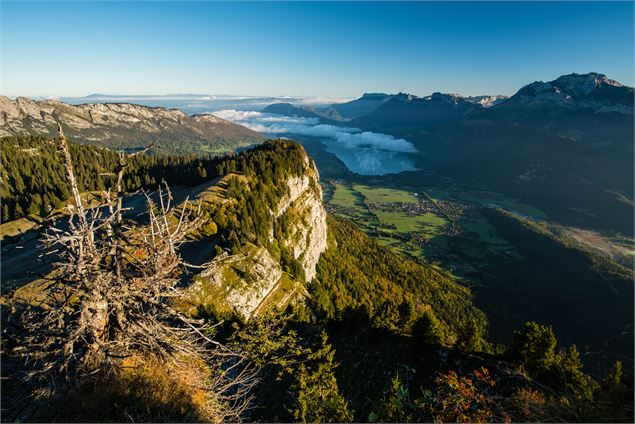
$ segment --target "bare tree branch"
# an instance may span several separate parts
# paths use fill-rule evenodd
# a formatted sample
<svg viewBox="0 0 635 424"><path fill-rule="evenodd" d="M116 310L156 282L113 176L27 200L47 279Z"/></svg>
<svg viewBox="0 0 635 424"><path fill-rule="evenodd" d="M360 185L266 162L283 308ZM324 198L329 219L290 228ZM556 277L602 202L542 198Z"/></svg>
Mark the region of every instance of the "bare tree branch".
<svg viewBox="0 0 635 424"><path fill-rule="evenodd" d="M202 321L192 319L179 311L174 302L183 295L178 285L186 266L179 253L179 246L205 222L200 207L194 209L187 199L177 211L172 205L173 199L167 183L158 189L156 202L146 193L146 203L149 220L147 225L126 223L123 216L123 178L130 156L145 152L154 145L132 155L120 152L115 192L105 191L98 206L87 210L83 204L75 177L68 144L60 126L60 146L68 179L77 208L71 211L67 230L53 229L44 236L45 244L58 248L58 259L45 287L46 300L29 306L22 318L27 334L24 339L26 359L32 366L27 378L48 384L50 392L101 372L117 369L123 359L133 356L152 357L187 367L190 362L203 361L212 374L201 380L216 418L221 420L238 421L249 404L249 391L256 383L257 368L244 356L231 350L208 335L212 332Z"/></svg>

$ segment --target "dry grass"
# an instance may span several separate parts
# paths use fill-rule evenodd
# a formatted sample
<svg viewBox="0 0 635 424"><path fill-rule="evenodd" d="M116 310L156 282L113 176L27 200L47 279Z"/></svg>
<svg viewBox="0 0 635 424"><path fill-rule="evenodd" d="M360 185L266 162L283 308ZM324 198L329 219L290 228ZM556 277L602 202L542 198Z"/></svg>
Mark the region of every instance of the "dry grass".
<svg viewBox="0 0 635 424"><path fill-rule="evenodd" d="M229 202L225 195L229 180L236 177L241 183L246 183L248 179L245 175L234 173L230 173L218 179L205 183L206 188L198 193L195 197L198 200L204 203L221 204Z"/></svg>
<svg viewBox="0 0 635 424"><path fill-rule="evenodd" d="M210 394L204 390L205 380L209 378L211 372L199 358L178 358L180 360L160 361L152 357L133 356L123 360L120 365L107 376L101 375L83 384L78 390L59 401L57 420L76 422L213 422L220 422L221 418L209 398Z"/></svg>
<svg viewBox="0 0 635 424"><path fill-rule="evenodd" d="M20 218L12 221L4 222L0 224L0 240L6 237L10 237L25 233L38 225L38 219L29 217L27 218Z"/></svg>

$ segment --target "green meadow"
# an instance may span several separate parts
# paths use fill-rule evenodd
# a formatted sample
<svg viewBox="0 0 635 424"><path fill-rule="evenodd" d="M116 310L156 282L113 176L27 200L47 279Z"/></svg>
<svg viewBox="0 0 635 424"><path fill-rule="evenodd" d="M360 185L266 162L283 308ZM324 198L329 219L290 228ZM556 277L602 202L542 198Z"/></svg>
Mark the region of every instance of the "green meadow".
<svg viewBox="0 0 635 424"><path fill-rule="evenodd" d="M353 221L363 230L377 238L379 242L397 252L414 258L445 262L457 260L456 254L450 255L453 251L468 260L478 259L483 260L489 255L498 255L502 254L517 255L515 248L499 234L484 216L477 210L483 205L484 199L474 193L465 194L452 191L447 192L436 188L420 192L418 196L409 191L361 184L330 183L325 191L329 194L328 204L346 209L336 209L335 214ZM441 210L437 213L426 212L419 214L409 213L394 204L408 204L417 205L421 199L431 201ZM511 209L533 216L544 216L541 211L501 197L495 199ZM438 200L443 200L453 208L452 213L445 214ZM464 210L472 207L471 213L456 213L457 209ZM450 231L452 225L460 231Z"/></svg>
<svg viewBox="0 0 635 424"><path fill-rule="evenodd" d="M371 203L381 203L385 204L392 203L411 203L416 204L420 200L414 195L406 191L380 187L371 187L364 185L353 184L353 189L365 197L366 200Z"/></svg>

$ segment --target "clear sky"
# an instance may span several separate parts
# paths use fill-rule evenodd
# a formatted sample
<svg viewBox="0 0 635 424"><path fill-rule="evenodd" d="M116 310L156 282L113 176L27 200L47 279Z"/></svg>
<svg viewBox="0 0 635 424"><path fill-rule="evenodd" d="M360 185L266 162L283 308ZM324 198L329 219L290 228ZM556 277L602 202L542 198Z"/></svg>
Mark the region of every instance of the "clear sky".
<svg viewBox="0 0 635 424"><path fill-rule="evenodd" d="M12 96L81 96L93 93L120 94L151 94L190 93L258 95L357 96L366 91L407 92L424 96L434 91L468 94L513 94L521 86L535 80L552 80L564 73L596 71L633 86L633 2L493 3L312 3L124 2L17 2L0 0L2 94Z"/></svg>

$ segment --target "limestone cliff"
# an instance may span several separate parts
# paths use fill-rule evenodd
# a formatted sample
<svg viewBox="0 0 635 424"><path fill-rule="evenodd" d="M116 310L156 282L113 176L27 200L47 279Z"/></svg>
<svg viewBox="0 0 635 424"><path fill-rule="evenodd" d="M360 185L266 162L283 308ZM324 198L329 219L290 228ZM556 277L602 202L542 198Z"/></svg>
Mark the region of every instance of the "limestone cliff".
<svg viewBox="0 0 635 424"><path fill-rule="evenodd" d="M257 309L264 309L269 304L282 307L287 306L276 301L273 296L267 299L275 291L283 292L296 289L296 283L290 284L291 280L283 272L279 262L273 258L267 249L249 244L239 253L234 255L223 254L215 258L201 273L194 277L194 281L188 290L188 300L191 308L213 309L216 313L233 312L248 320ZM282 296L283 300L289 296ZM193 313L194 309L189 310Z"/></svg>
<svg viewBox="0 0 635 424"><path fill-rule="evenodd" d="M199 310L208 310L218 313L232 312L247 320L271 307L280 309L307 296L306 285L314 279L318 260L327 247L327 235L326 212L322 203L322 192L316 167L304 154L304 174L290 176L285 180L286 189L276 205L271 205L272 224L269 230L269 246L282 246L299 264L303 275L294 275L283 267L279 251L273 247L258 246L247 242L232 254L226 251L212 259L194 279L188 290L186 306L191 314ZM218 182L215 187L209 188L199 195L199 201L228 204L228 199L223 198L224 184L235 176L229 175ZM286 222L284 234L274 235L274 227L282 221ZM236 180L248 185L248 178L242 176Z"/></svg>
<svg viewBox="0 0 635 424"><path fill-rule="evenodd" d="M302 264L307 282L312 281L315 275L315 269L321 253L326 249L327 237L326 212L322 203L322 193L317 169L309 164L309 160L306 156L308 170L305 175L298 177L292 177L286 182L290 192L282 199L277 208L276 219L287 214L294 214L299 218L291 221L288 237L282 240L283 245L291 251L294 257Z"/></svg>

